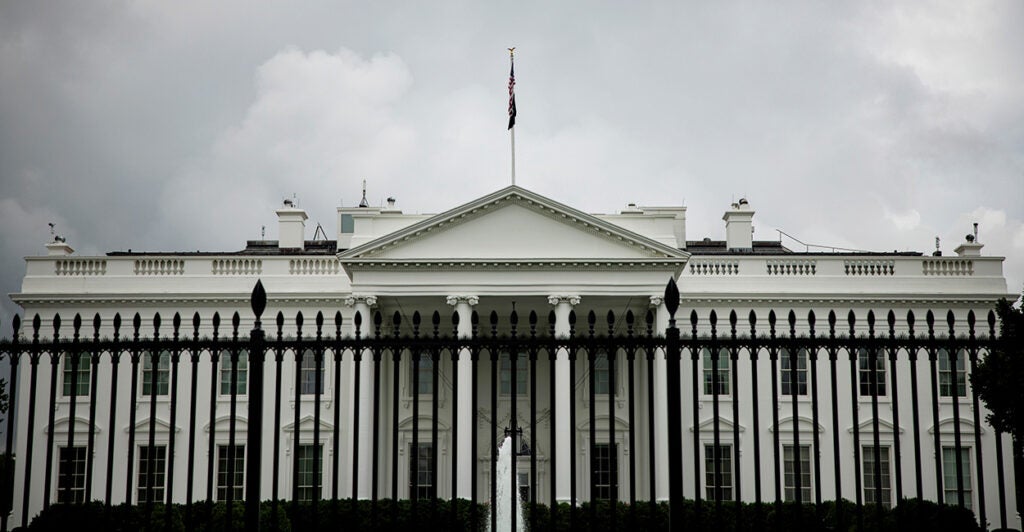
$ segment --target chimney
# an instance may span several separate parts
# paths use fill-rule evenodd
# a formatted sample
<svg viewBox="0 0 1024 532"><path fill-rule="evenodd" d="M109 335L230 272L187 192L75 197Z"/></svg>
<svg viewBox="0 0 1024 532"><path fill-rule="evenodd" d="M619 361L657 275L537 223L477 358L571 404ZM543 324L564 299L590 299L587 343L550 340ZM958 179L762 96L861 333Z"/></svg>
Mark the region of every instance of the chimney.
<svg viewBox="0 0 1024 532"><path fill-rule="evenodd" d="M62 237L56 237L55 240L46 244L49 256L66 256L71 255L74 251L65 241Z"/></svg>
<svg viewBox="0 0 1024 532"><path fill-rule="evenodd" d="M726 238L727 248L732 251L752 251L752 233L753 231L752 220L754 212L750 207L748 202L745 198L741 198L737 203L733 203L728 211L724 214L723 219L726 223Z"/></svg>
<svg viewBox="0 0 1024 532"><path fill-rule="evenodd" d="M304 250L304 234L305 222L308 218L305 211L295 206L292 200L286 199L282 207L276 211L279 221L279 248L283 248Z"/></svg>
<svg viewBox="0 0 1024 532"><path fill-rule="evenodd" d="M974 234L967 234L963 243L956 247L954 251L959 257L976 257L981 256L980 251L984 245L977 241L977 236L978 224L974 223Z"/></svg>

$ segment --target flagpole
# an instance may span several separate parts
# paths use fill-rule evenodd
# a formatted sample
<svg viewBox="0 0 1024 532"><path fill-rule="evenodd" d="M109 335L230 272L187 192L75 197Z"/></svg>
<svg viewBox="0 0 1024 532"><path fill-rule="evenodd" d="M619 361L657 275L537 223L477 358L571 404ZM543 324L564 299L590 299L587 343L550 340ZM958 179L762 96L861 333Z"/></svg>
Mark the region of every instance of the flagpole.
<svg viewBox="0 0 1024 532"><path fill-rule="evenodd" d="M516 184L515 175L515 143L514 126L510 129L511 149L511 184L514 185Z"/></svg>
<svg viewBox="0 0 1024 532"><path fill-rule="evenodd" d="M515 137L514 132L516 109L515 111L514 88L514 47L508 49L510 53L510 58L509 101L509 126L511 153L511 184L515 186Z"/></svg>

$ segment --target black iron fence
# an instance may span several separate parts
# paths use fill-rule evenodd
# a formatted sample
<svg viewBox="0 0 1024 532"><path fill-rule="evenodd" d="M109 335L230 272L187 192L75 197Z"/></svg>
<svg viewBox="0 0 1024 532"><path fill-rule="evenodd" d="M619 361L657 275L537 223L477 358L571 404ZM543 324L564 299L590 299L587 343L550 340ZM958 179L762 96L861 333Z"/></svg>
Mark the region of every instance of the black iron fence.
<svg viewBox="0 0 1024 532"><path fill-rule="evenodd" d="M960 336L952 311L939 323L929 310L922 325L912 311L898 318L891 310L879 324L874 313L818 316L737 314L679 316L679 293L671 280L664 295L670 322L662 335L654 313L597 316L591 311L582 324L570 313L568 334L556 334L555 312L543 317L531 312L521 324L516 311L505 317L432 313L426 323L418 312L405 324L400 313L356 315L346 336L341 311L331 319L318 312L310 328L300 313L290 320L278 312L275 327L263 327L266 295L260 282L251 296L255 327L246 334L237 311L225 327L217 314L205 325L197 312L188 325L175 313L168 328L159 314L152 316L152 336L144 335L139 313L126 326L118 315L107 325L96 314L90 326L74 315L68 335L58 314L46 329L37 314L25 332L15 317L15 339L0 343L0 355L11 363L10 409L6 422L6 449L14 449L16 418L27 444L18 451L14 506L24 527L35 514L55 503L100 500L108 506L123 501L140 505L150 519L158 503L182 503L184 526L192 529L194 503L245 500L244 527L257 531L261 505L270 505L274 525L283 499L308 500L314 516L321 500L338 500L345 486L352 499L368 490L373 520L394 509L400 497L437 510L438 480L445 476L453 499L458 479L468 468L471 521L476 524L496 519L475 504L495 499L501 434L519 435L511 471L528 455L527 505L563 503L555 488L559 445L569 447L568 504L581 506L577 470L585 465L589 475L586 499L608 499L610 525L628 525L638 508L658 505L656 480L667 468L667 497L673 529L683 529L685 483L692 482L693 508L754 502L755 513L787 500L821 509L826 499L853 498L853 521L864 527L865 512L881 511L885 501L901 501L909 484L917 497L924 497L926 480L935 483L938 504L975 507L981 526L987 526L985 473L996 472L1000 526L1008 525L1002 435L995 434L995 456L982 456L982 414L976 393L966 394L966 378L995 339L995 316L990 311L981 330L972 311ZM466 449L452 443L448 471L439 470L438 444L420 447L421 418L429 418L430 442L438 442L441 385L460 390L459 379L471 379L471 395L451 401L447 430L453 443L468 430L473 454L486 443L491 460L458 455ZM401 372L411 371L411 439L407 495L398 474ZM538 453L528 449L543 444L548 447L547 466L552 476L545 501L538 498ZM158 400L168 396L169 427L165 451L156 445ZM228 445L217 438L217 396L229 396ZM300 406L313 405L312 446L300 446ZM939 409L951 403L953 412L951 457L946 456ZM293 437L291 482L282 482L282 438ZM59 394L67 403L67 434L58 442L54 426ZM753 424L743 450L753 455L753 470L741 468L741 418ZM369 428L371 453L354 436L343 468L340 441ZM589 451L580 457L576 431L580 414L587 416ZM282 366L295 364L294 398L282 395ZM842 457L853 455L855 491L844 490ZM800 436L801 406L811 404L811 441ZM499 390L510 396L508 426L498 426ZM555 527L556 513L529 512L530 525ZM322 400L334 400L332 428L322 434ZM333 398L323 396L323 370L333 358ZM197 399L198 375L209 371L209 404ZM852 445L841 434L840 409L852 416ZM352 361L352 389L343 388L340 371L346 356ZM149 410L148 427L137 434L135 414L141 403ZM369 489L360 486L360 458L370 455ZM130 413L127 434L119 433L114 423L122 407ZM615 441L629 442L626 464L617 464ZM76 419L88 417L84 449L76 435ZM889 428L881 427L880 398L893 412ZM482 467L489 468L489 496L479 497ZM476 413L489 405L489 428L481 433ZM119 390L118 371L131 371L131 390ZM780 430L780 411L791 413L791 437ZM264 377L269 365L274 377L273 395L264 396ZM859 405L870 403L870 428L861 427ZM174 477L181 448L187 462L185 479ZM710 427L701 425L698 408L711 403ZM546 407L548 432L538 429L538 404ZM667 464L656 461L656 442L666 442ZM109 393L109 412L97 412L98 394ZM836 376L842 364L850 368L849 390ZM900 401L911 401L911 420L900 420ZM342 427L342 403L353 400L350 421ZM771 419L762 419L755 405L771 401ZM247 409L244 428L237 427L240 394ZM554 403L561 394L568 397L568 420ZM110 372L110 390L96 389L101 372ZM465 407L474 414L471 427L457 424ZM360 401L372 401L371 418L360 417ZM207 453L206 471L196 471L196 453ZM127 457L115 456L119 438L127 438ZM471 319L471 334L458 335L460 319ZM105 452L105 471L94 470L95 454ZM371 390L360 390L362 371L370 371ZM607 427L598 428L597 411L607 407ZM913 460L913 479L904 478L903 460ZM174 427L187 422L187 438L179 442ZM663 430L653 419L662 407L668 420ZM683 453L685 437L692 437L691 464ZM664 377L666 397L657 396L654 382ZM831 446L833 463L823 463L820 450ZM932 431L926 436L921 427L930 408ZM556 379L560 364L567 364L569 380ZM209 433L203 439L196 427L205 416ZM332 456L324 457L319 444L332 441ZM613 420L617 407L627 419L624 428ZM38 397L42 379L49 380L48 397ZM176 481L186 485L185 498L175 497ZM114 464L125 463L125 477L116 479ZM693 423L687 436L683 424L685 408ZM264 446L271 446L272 463L263 464ZM179 372L189 372L188 388L179 385ZM971 422L975 430L963 435L960 420ZM822 471L830 472L834 486L823 486ZM965 464L972 449L974 483ZM772 374L757 375L766 357ZM95 430L99 417L107 419L105 433ZM527 408L529 421L519 425L520 408ZM691 383L681 382L688 358ZM323 473L330 475L330 493L324 493ZM740 368L749 371L750 380L740 383ZM567 442L556 428L568 423ZM919 363L930 377L919 383ZM290 437L281 428L293 416ZM212 327L212 336L199 335L203 326ZM35 453L45 453L42 473ZM590 524L598 505L588 504ZM931 457L922 436L932 438ZM766 423L771 441L761 441ZM909 422L910 438L899 429ZM829 378L818 378L823 364ZM663 360L665 376L656 375Z"/></svg>

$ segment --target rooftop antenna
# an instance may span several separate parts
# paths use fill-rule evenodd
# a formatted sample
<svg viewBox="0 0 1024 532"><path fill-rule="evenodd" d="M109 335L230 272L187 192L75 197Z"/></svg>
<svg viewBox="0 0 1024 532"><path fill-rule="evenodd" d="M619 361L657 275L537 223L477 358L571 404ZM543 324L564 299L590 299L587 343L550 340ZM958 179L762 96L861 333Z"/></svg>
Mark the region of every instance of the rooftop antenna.
<svg viewBox="0 0 1024 532"><path fill-rule="evenodd" d="M313 241L326 241L327 237L325 231L322 226L318 221L314 234ZM322 238L318 239L317 235L321 235Z"/></svg>
<svg viewBox="0 0 1024 532"><path fill-rule="evenodd" d="M55 236L55 223L51 222L48 223L50 230L50 232L51 236ZM975 229L977 225L978 224L975 224Z"/></svg>
<svg viewBox="0 0 1024 532"><path fill-rule="evenodd" d="M942 254L941 250L940 249L940 237L936 235L935 240L935 251L933 252L933 256L941 256Z"/></svg>
<svg viewBox="0 0 1024 532"><path fill-rule="evenodd" d="M978 222L974 222L973 225L974 241L977 242L978 240Z"/></svg>
<svg viewBox="0 0 1024 532"><path fill-rule="evenodd" d="M265 225L262 225L261 228L261 241L265 240Z"/></svg>
<svg viewBox="0 0 1024 532"><path fill-rule="evenodd" d="M362 198L359 204L359 207L364 208L370 207L366 195L366 182L365 178L362 182Z"/></svg>

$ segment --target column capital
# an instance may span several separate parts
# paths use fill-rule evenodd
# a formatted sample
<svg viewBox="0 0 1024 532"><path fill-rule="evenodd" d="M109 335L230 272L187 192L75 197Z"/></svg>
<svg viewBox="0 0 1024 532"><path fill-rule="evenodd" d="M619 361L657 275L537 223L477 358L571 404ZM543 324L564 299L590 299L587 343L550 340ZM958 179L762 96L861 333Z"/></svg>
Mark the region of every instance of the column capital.
<svg viewBox="0 0 1024 532"><path fill-rule="evenodd" d="M664 297L660 295L651 295L650 298L650 307L659 307L664 301Z"/></svg>
<svg viewBox="0 0 1024 532"><path fill-rule="evenodd" d="M354 294L351 296L346 298L345 301L346 306L353 307L358 304L364 304L371 308L375 307L377 303L377 297L372 295L358 294Z"/></svg>
<svg viewBox="0 0 1024 532"><path fill-rule="evenodd" d="M470 306L476 306L479 302L479 297L474 295L449 295L446 299L447 304L451 306L456 306L460 304L467 304Z"/></svg>
<svg viewBox="0 0 1024 532"><path fill-rule="evenodd" d="M581 296L577 295L556 294L556 295L548 295L548 301L550 305L558 305L562 303L567 303L572 306L575 306L579 304L581 300Z"/></svg>

